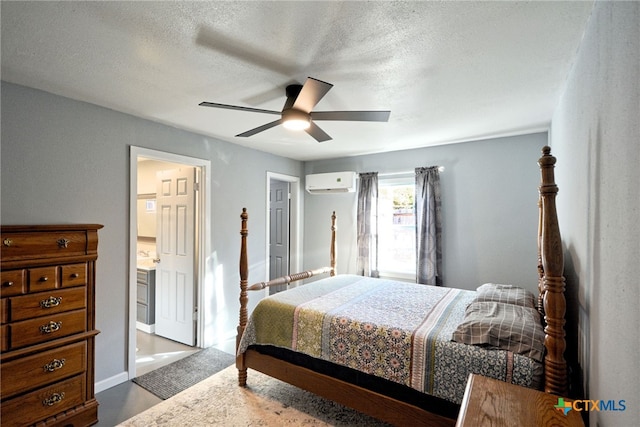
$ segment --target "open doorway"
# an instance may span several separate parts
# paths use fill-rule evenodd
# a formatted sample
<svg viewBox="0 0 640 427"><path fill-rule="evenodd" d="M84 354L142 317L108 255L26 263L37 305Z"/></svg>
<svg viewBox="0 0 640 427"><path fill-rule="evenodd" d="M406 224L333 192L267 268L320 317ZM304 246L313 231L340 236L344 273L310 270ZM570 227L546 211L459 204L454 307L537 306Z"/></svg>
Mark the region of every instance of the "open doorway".
<svg viewBox="0 0 640 427"><path fill-rule="evenodd" d="M268 271L268 280L288 274L300 272L302 267L300 232L300 178L271 172L267 172L267 206L266 217L268 226L266 228L267 236L266 240L267 244L266 248ZM284 289L269 289L270 294L277 292Z"/></svg>
<svg viewBox="0 0 640 427"><path fill-rule="evenodd" d="M203 315L197 307L202 307L202 284L206 283L204 257L209 247L208 221L210 208L207 192L210 170L210 161L131 146L131 184L129 330L128 364L129 378L134 378L141 371L145 372L186 356L203 346L204 326Z"/></svg>

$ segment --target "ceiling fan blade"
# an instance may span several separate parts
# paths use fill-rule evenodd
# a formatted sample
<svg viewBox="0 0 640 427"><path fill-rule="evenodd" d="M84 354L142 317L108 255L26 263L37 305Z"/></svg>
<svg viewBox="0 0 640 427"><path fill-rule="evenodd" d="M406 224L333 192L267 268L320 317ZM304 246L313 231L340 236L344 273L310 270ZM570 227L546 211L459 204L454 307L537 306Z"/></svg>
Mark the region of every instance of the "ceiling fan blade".
<svg viewBox="0 0 640 427"><path fill-rule="evenodd" d="M313 120L348 121L362 121L383 122L387 122L390 115L390 111L318 111L316 112L311 112L310 115Z"/></svg>
<svg viewBox="0 0 640 427"><path fill-rule="evenodd" d="M237 135L235 136L238 137L248 137L254 135L258 133L274 127L282 123L282 119L278 119L278 120L271 122L250 130Z"/></svg>
<svg viewBox="0 0 640 427"><path fill-rule="evenodd" d="M282 111L278 111L259 109L255 108L238 106L225 104L216 103L208 102L201 102L198 106L203 106L210 107L227 109L245 111L263 113L280 115Z"/></svg>
<svg viewBox="0 0 640 427"><path fill-rule="evenodd" d="M307 133L319 142L323 142L333 139L319 127L313 123L313 121L310 122L310 127L304 130L307 132Z"/></svg>
<svg viewBox="0 0 640 427"><path fill-rule="evenodd" d="M326 94L334 85L309 77L308 77L294 103L292 108L300 110L309 113L315 106Z"/></svg>

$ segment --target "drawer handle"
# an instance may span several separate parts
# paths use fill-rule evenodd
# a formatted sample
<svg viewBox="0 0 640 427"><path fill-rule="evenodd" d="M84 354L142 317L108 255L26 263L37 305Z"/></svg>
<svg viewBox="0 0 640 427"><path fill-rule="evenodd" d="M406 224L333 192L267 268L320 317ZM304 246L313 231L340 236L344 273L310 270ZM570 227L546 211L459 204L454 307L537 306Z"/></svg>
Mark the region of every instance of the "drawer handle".
<svg viewBox="0 0 640 427"><path fill-rule="evenodd" d="M67 248L70 241L71 240L69 240L65 238L62 238L57 240L57 245L58 243L59 248Z"/></svg>
<svg viewBox="0 0 640 427"><path fill-rule="evenodd" d="M7 247L9 247L11 246L13 242L12 239L8 238L5 238L3 241L3 245Z"/></svg>
<svg viewBox="0 0 640 427"><path fill-rule="evenodd" d="M72 273L71 276L71 278L78 278L79 276L79 274L77 273Z"/></svg>
<svg viewBox="0 0 640 427"><path fill-rule="evenodd" d="M43 309L55 307L60 305L62 300L62 297L58 297L50 296L50 297L44 300L40 301L40 305Z"/></svg>
<svg viewBox="0 0 640 427"><path fill-rule="evenodd" d="M10 287L14 285L14 282L12 281L7 281L9 282L5 282L4 281L3 286L7 287Z"/></svg>
<svg viewBox="0 0 640 427"><path fill-rule="evenodd" d="M45 372L52 372L56 370L61 369L65 365L66 359L54 359L43 367Z"/></svg>
<svg viewBox="0 0 640 427"><path fill-rule="evenodd" d="M39 278L39 281L42 282L46 282L48 281L48 277L47 276L43 276Z"/></svg>
<svg viewBox="0 0 640 427"><path fill-rule="evenodd" d="M61 393L54 393L48 398L43 400L42 402L43 406L52 406L56 404L61 402L64 398L65 397L65 393L63 392L59 392Z"/></svg>
<svg viewBox="0 0 640 427"><path fill-rule="evenodd" d="M51 334L49 333L55 332L61 329L62 323L61 321L56 322L51 320L48 324L40 326L40 329L41 333L46 334Z"/></svg>

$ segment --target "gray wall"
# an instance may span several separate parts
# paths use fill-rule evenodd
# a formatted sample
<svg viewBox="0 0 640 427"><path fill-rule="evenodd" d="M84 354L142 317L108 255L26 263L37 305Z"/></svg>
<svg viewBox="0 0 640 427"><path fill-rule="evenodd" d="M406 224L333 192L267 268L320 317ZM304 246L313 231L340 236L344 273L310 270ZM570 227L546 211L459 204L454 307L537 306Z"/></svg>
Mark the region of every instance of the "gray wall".
<svg viewBox="0 0 640 427"><path fill-rule="evenodd" d="M217 329L224 331L221 335L233 334L237 324L238 308L238 267L240 215L242 207L247 207L251 215L250 263L255 277L265 277L265 244L266 171L302 177L302 163L234 145L102 108L35 90L2 82L1 91L2 110L1 135L1 219L4 224L70 223L75 222L104 224L99 234L99 257L97 265L97 327L102 333L97 337L96 380L103 381L127 371L129 211L129 149L131 145L210 160L212 164L212 208L211 225L212 252L208 258L215 266L216 276L207 285L223 291L214 293L225 299L211 304L221 310L212 317L224 322Z"/></svg>
<svg viewBox="0 0 640 427"><path fill-rule="evenodd" d="M537 203L540 178L537 162L543 146L547 144L547 133L534 134L379 154L310 162L305 162L305 174L347 170L386 173L412 171L417 167L437 165L446 168L441 174L443 224L443 255L444 283L448 286L473 289L486 282L515 283L537 292L537 226L538 222ZM357 203L355 193L305 195L305 269L328 264L329 227L331 211L335 209L338 219L338 273L354 273L356 269L356 222L355 215Z"/></svg>
<svg viewBox="0 0 640 427"><path fill-rule="evenodd" d="M638 359L640 352L640 290L638 284L640 267L640 2L596 2L573 70L568 79L566 89L553 117L550 137L554 154L558 157L557 179L561 193L558 202L560 224L566 249L565 256L567 287L571 306L579 300L579 310L571 315L568 336L580 335L579 350L568 356L579 359L583 371L586 396L593 400L626 400L625 412L607 411L589 411L590 426L637 426L640 403L640 375Z"/></svg>

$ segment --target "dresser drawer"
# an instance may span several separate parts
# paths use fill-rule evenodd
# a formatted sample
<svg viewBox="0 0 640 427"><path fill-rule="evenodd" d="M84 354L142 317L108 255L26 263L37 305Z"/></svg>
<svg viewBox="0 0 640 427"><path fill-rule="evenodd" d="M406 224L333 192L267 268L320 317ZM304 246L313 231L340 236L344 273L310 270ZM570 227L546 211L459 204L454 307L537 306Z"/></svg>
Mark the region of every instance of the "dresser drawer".
<svg viewBox="0 0 640 427"><path fill-rule="evenodd" d="M32 268L28 269L28 291L32 293L57 288L58 286L58 266L47 266L49 267Z"/></svg>
<svg viewBox="0 0 640 427"><path fill-rule="evenodd" d="M64 287L85 286L87 282L87 264L83 263L77 264L61 265L61 286Z"/></svg>
<svg viewBox="0 0 640 427"><path fill-rule="evenodd" d="M3 298L5 299L0 299L0 324L3 324L8 323L9 319L9 302L10 298Z"/></svg>
<svg viewBox="0 0 640 427"><path fill-rule="evenodd" d="M26 270L22 269L16 270L0 271L0 296L4 297L26 293Z"/></svg>
<svg viewBox="0 0 640 427"><path fill-rule="evenodd" d="M3 380L1 384L1 394L3 399L33 389L85 372L87 365L87 350L86 341L83 341L8 362L1 364L0 376Z"/></svg>
<svg viewBox="0 0 640 427"><path fill-rule="evenodd" d="M10 330L9 345L9 349L15 349L31 345L86 331L86 310L79 310L52 315L29 320L11 323L8 325Z"/></svg>
<svg viewBox="0 0 640 427"><path fill-rule="evenodd" d="M0 351L3 352L8 351L9 347L9 326L7 325L1 325L0 328Z"/></svg>
<svg viewBox="0 0 640 427"><path fill-rule="evenodd" d="M86 307L86 287L78 287L67 289L57 289L47 292L42 292L35 294L7 298L9 305L8 309L9 313L8 320L12 322L60 313L73 310L82 309Z"/></svg>
<svg viewBox="0 0 640 427"><path fill-rule="evenodd" d="M86 382L85 375L79 375L77 376L53 385L44 387L28 394L3 402L1 408L2 427L13 427L30 425L78 405L82 404L85 400Z"/></svg>
<svg viewBox="0 0 640 427"><path fill-rule="evenodd" d="M51 232L36 231L32 232L3 232L0 240L2 243L2 260L4 261L78 256L87 254L88 245L87 232L80 230L56 230Z"/></svg>

